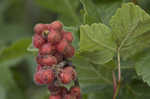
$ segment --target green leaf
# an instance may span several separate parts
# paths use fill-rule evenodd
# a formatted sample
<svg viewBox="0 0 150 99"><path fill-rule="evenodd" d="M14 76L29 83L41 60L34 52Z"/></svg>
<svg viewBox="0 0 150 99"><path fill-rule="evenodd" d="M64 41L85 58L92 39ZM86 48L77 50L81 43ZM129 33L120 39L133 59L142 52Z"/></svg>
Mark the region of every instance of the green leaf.
<svg viewBox="0 0 150 99"><path fill-rule="evenodd" d="M84 8L85 13L84 14L84 24L89 24L96 23L97 21L97 23L101 22L101 17L99 12L98 14L98 10L91 0L80 0Z"/></svg>
<svg viewBox="0 0 150 99"><path fill-rule="evenodd" d="M147 84L137 80L133 80L131 83L123 85L125 86L121 88L119 97L117 98L122 99L149 99L150 98L149 91L150 93L150 88Z"/></svg>
<svg viewBox="0 0 150 99"><path fill-rule="evenodd" d="M94 92L89 93L88 98L89 99L111 99L113 96L113 88L112 87L108 87L102 90L103 91L98 91L94 93Z"/></svg>
<svg viewBox="0 0 150 99"><path fill-rule="evenodd" d="M135 66L136 71L138 75L142 77L144 82L146 82L150 87L150 73L149 72L150 68L150 64L149 59L150 61L150 55L147 54L146 56L142 57L141 58L139 61L138 60Z"/></svg>
<svg viewBox="0 0 150 99"><path fill-rule="evenodd" d="M111 0L110 2L106 1L93 2L92 0L80 0L84 8L84 24L89 24L103 22L104 24L108 24L110 19L113 14L114 16L114 14L118 7L119 8L121 4L121 1L113 1Z"/></svg>
<svg viewBox="0 0 150 99"><path fill-rule="evenodd" d="M96 5L98 9L98 13L100 14L102 22L103 23L108 25L111 18L115 13L118 7L119 8L120 7L122 2L120 1L113 1L109 2L102 2Z"/></svg>
<svg viewBox="0 0 150 99"><path fill-rule="evenodd" d="M31 42L31 39L21 39L23 40L19 40L10 46L6 48L3 49L0 53L0 61L1 59L0 64L1 64L5 62L19 58L27 54L27 50L26 50L28 46Z"/></svg>
<svg viewBox="0 0 150 99"><path fill-rule="evenodd" d="M76 10L79 5L79 0L43 0L45 1L41 0L36 0L38 4L48 9L56 12L63 15L64 16L65 15L67 17L71 18L73 22L77 24L80 23L79 18L76 13Z"/></svg>
<svg viewBox="0 0 150 99"><path fill-rule="evenodd" d="M99 85L99 88L96 89L100 90L101 90L104 84L105 85L111 85L112 83L112 77L111 73L112 75L111 69L108 68L112 66L107 64L103 65L96 65L92 63L91 63L83 57L79 56L77 56L72 59L73 63L76 67L76 68L78 75L79 81L81 85L81 86L83 89L87 89L87 87L98 85ZM87 92L91 91L96 90L94 88L91 90L91 89L84 91Z"/></svg>
<svg viewBox="0 0 150 99"><path fill-rule="evenodd" d="M135 53L139 52L148 47L149 47L150 42L149 38L150 38L150 20L150 16L143 10L138 6L133 4L134 3L126 3L128 4L123 4L121 8L117 10L116 14L114 15L110 21L110 23L112 30L113 33L117 44L120 49L121 49L121 53L122 57L126 59L127 58L135 54Z"/></svg>
<svg viewBox="0 0 150 99"><path fill-rule="evenodd" d="M80 51L79 55L83 56L93 62L97 64L103 64L111 60L114 55L115 48L115 44L113 40L111 32L109 28L103 24L99 23L99 24L94 23L96 24L92 24L91 26L87 25L82 25L80 28Z"/></svg>

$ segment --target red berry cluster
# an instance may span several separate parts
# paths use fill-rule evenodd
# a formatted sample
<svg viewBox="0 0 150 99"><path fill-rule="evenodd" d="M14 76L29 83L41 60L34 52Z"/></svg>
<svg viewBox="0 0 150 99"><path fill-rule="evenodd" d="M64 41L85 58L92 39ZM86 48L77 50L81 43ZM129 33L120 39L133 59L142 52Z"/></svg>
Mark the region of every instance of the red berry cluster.
<svg viewBox="0 0 150 99"><path fill-rule="evenodd" d="M36 72L34 76L34 81L35 79L36 84L41 85L48 85L48 89L50 90L51 94L50 98L48 99L81 99L80 90L79 86L75 84L75 86L71 88L70 88L69 92L64 86L65 84L69 84L72 81L76 82L77 78L76 76L76 72L74 68L70 63L68 60L68 58L70 58L74 55L75 51L74 47L71 44L73 40L73 37L71 32L66 32L68 31L63 30L63 26L59 21L55 21L50 24L37 24L34 28L35 35L34 35L33 39L33 43L34 47L39 49L39 52L37 58L36 56L36 60L38 65L36 69Z"/></svg>

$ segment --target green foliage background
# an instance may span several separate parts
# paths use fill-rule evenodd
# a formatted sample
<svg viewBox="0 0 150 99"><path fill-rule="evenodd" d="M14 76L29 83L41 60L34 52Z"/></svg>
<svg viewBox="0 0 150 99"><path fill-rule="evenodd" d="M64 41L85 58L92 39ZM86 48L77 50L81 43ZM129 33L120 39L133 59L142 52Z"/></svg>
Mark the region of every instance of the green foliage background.
<svg viewBox="0 0 150 99"><path fill-rule="evenodd" d="M37 23L49 23L55 20L59 20L63 22L66 30L73 32L75 39L73 43L76 49L76 54L72 60L76 66L83 94L83 99L111 99L113 95L112 70L117 74L117 52L116 48L120 47L121 61L122 80L121 89L117 98L120 99L150 99L150 72L149 74L150 68L150 22L150 0L137 0L137 6L132 3L127 3L132 1L130 0L0 0L0 70L0 99L48 99L49 93L46 86L38 86L34 84L33 77L33 73L34 75L36 65L35 60L36 49L33 48L31 44L32 40L33 33L33 26Z"/></svg>

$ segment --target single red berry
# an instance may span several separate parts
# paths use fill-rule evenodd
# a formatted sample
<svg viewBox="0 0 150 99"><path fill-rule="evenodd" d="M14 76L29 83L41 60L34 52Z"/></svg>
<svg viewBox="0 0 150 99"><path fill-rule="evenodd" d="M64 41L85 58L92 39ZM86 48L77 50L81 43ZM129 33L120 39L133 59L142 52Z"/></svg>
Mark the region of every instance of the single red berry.
<svg viewBox="0 0 150 99"><path fill-rule="evenodd" d="M68 43L66 40L61 40L63 41L59 41L61 42L57 44L56 47L57 51L62 54L64 54L66 49L68 49L69 44Z"/></svg>
<svg viewBox="0 0 150 99"><path fill-rule="evenodd" d="M64 32L63 35L63 39L65 39L70 43L73 41L73 37L71 32Z"/></svg>
<svg viewBox="0 0 150 99"><path fill-rule="evenodd" d="M66 58L70 58L74 56L75 52L75 50L73 46L69 45L69 47L68 45L64 52L65 59Z"/></svg>
<svg viewBox="0 0 150 99"><path fill-rule="evenodd" d="M55 30L61 31L63 26L61 22L59 21L55 21L51 23L51 28Z"/></svg>
<svg viewBox="0 0 150 99"><path fill-rule="evenodd" d="M34 28L34 32L38 34L40 34L44 31L48 29L47 25L45 24L36 24Z"/></svg>
<svg viewBox="0 0 150 99"><path fill-rule="evenodd" d="M33 44L35 48L40 48L45 42L46 41L42 38L43 37L37 34L35 34L33 38Z"/></svg>
<svg viewBox="0 0 150 99"><path fill-rule="evenodd" d="M48 98L51 99L62 99L60 95L52 95Z"/></svg>
<svg viewBox="0 0 150 99"><path fill-rule="evenodd" d="M48 28L49 31L53 30L52 29L51 24L46 24Z"/></svg>
<svg viewBox="0 0 150 99"><path fill-rule="evenodd" d="M62 37L61 38L61 34L60 34L56 31L52 30L48 35L48 41L53 44L55 44L61 41Z"/></svg>
<svg viewBox="0 0 150 99"><path fill-rule="evenodd" d="M42 76L41 77L43 78L41 78L44 84L48 84L52 82L54 79L54 74L52 70L50 69L46 69L48 70L42 70Z"/></svg>
<svg viewBox="0 0 150 99"><path fill-rule="evenodd" d="M47 84L51 83L54 79L54 74L52 70L50 69L46 69L48 70L41 70L35 73L34 78L35 82L38 84Z"/></svg>
<svg viewBox="0 0 150 99"><path fill-rule="evenodd" d="M64 98L62 99L74 99L76 98L72 98L71 94L67 93L69 94L64 95Z"/></svg>
<svg viewBox="0 0 150 99"><path fill-rule="evenodd" d="M80 96L81 93L80 88L79 86L75 86L70 89L70 93L75 96Z"/></svg>
<svg viewBox="0 0 150 99"><path fill-rule="evenodd" d="M55 48L54 49L54 45L53 47L50 43L45 43L47 44L44 44L40 47L39 52L41 55L50 54L52 54L53 53Z"/></svg>
<svg viewBox="0 0 150 99"><path fill-rule="evenodd" d="M72 80L72 76L70 74L62 73L60 75L61 81L62 83L67 84L71 82Z"/></svg>
<svg viewBox="0 0 150 99"><path fill-rule="evenodd" d="M69 67L65 67L61 72L59 76L62 83L67 84L71 82L73 80L75 80L76 76L76 72L75 71L72 67L68 66Z"/></svg>
<svg viewBox="0 0 150 99"><path fill-rule="evenodd" d="M38 56L37 57L37 63L43 66L51 66L55 64L57 64L57 60L56 57L49 55L42 56L40 55Z"/></svg>
<svg viewBox="0 0 150 99"><path fill-rule="evenodd" d="M57 52L53 55L57 58L55 59L57 59L58 63L62 61L63 61L63 55Z"/></svg>
<svg viewBox="0 0 150 99"><path fill-rule="evenodd" d="M35 73L34 76L34 80L36 84L43 84L43 82L41 78L42 78L42 77L41 73L42 75L41 71L39 71Z"/></svg>
<svg viewBox="0 0 150 99"><path fill-rule="evenodd" d="M37 72L41 70L42 70L42 66L40 65L39 64L36 68L36 70Z"/></svg>

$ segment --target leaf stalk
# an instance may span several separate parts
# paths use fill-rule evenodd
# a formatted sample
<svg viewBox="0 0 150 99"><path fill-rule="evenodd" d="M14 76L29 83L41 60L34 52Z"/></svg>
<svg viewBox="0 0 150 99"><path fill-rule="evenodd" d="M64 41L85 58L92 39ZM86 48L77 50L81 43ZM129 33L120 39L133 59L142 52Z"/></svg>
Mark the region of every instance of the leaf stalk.
<svg viewBox="0 0 150 99"><path fill-rule="evenodd" d="M121 84L121 72L120 59L120 48L121 48L120 46L117 50L117 57L118 71L118 83L116 85L116 79L115 81L116 78L114 73L112 74L113 76L114 88L114 92L113 99L117 99L116 98L119 92Z"/></svg>

